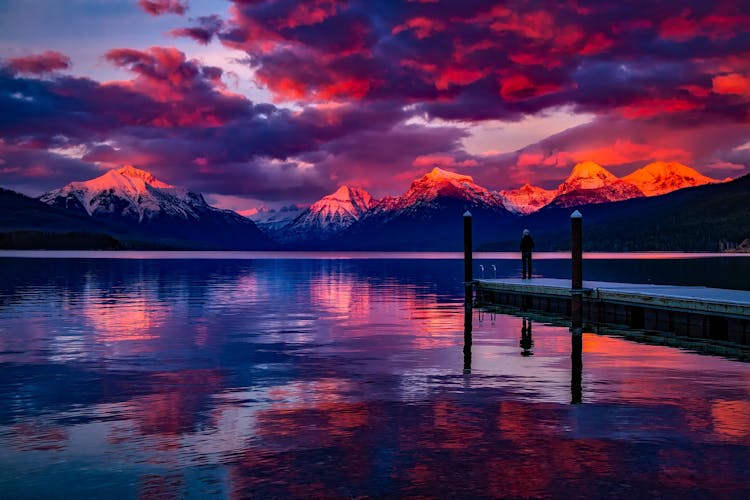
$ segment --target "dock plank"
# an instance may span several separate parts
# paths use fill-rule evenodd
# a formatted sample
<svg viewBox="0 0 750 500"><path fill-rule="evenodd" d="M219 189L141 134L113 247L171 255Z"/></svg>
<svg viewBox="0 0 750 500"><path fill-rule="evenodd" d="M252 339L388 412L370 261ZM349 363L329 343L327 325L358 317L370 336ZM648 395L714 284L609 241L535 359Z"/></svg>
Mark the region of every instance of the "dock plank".
<svg viewBox="0 0 750 500"><path fill-rule="evenodd" d="M720 289L696 286L683 286L584 281L583 286L587 292L585 296L589 300L668 309L707 314L716 314L724 316L737 316L750 319L750 291ZM570 280L546 278L535 278L528 280L510 278L508 279L484 279L476 280L478 288L514 293L561 297L570 295Z"/></svg>

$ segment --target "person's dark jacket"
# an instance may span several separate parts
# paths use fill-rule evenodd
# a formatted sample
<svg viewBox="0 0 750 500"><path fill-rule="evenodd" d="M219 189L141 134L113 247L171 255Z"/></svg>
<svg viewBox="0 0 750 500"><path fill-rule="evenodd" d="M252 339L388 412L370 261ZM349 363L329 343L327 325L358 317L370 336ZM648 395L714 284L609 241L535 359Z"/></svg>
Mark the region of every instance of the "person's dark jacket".
<svg viewBox="0 0 750 500"><path fill-rule="evenodd" d="M530 252L533 250L534 246L534 242L531 236L529 235L524 235L521 240L520 243L520 251L523 252Z"/></svg>

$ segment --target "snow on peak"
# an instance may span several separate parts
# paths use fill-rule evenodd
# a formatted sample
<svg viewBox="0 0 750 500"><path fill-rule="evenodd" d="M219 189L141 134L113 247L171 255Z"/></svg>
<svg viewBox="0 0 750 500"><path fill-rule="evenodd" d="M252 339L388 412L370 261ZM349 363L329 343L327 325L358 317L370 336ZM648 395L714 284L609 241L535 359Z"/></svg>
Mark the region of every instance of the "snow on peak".
<svg viewBox="0 0 750 500"><path fill-rule="evenodd" d="M137 168L131 165L125 165L114 172L128 178L142 180L146 184L150 185L157 188L172 188L173 186L158 180L149 172Z"/></svg>
<svg viewBox="0 0 750 500"><path fill-rule="evenodd" d="M423 176L421 180L436 182L466 182L473 183L473 178L470 176L445 170L438 167L434 167L433 170Z"/></svg>
<svg viewBox="0 0 750 500"><path fill-rule="evenodd" d="M647 196L656 196L664 194L680 189L713 183L717 183L722 181L705 176L690 167L678 162L657 161L649 164L624 177L623 180L634 184Z"/></svg>
<svg viewBox="0 0 750 500"><path fill-rule="evenodd" d="M360 188L342 185L335 192L325 196L314 203L306 210L289 223L277 229L276 238L283 241L323 240L329 238L350 226L361 218L376 202L367 191Z"/></svg>
<svg viewBox="0 0 750 500"><path fill-rule="evenodd" d="M596 189L604 187L618 180L616 176L602 167L602 166L592 161L586 161L576 164L571 173L565 181L559 186L558 191L561 194L580 189Z"/></svg>
<svg viewBox="0 0 750 500"><path fill-rule="evenodd" d="M592 161L585 161L576 165L570 175L557 189L558 195L550 202L558 206L568 207L589 204L620 201L644 196L643 192L634 184L620 179L600 165Z"/></svg>
<svg viewBox="0 0 750 500"><path fill-rule="evenodd" d="M305 210L306 208L294 204L282 207L278 209L271 209L265 206L238 212L239 214L251 219L261 231L272 237L274 236L275 232L281 229L289 224Z"/></svg>
<svg viewBox="0 0 750 500"><path fill-rule="evenodd" d="M327 200L331 202L346 203L350 203L355 206L368 208L372 203L372 197L368 192L361 188L342 185L335 192L324 197L319 201Z"/></svg>
<svg viewBox="0 0 750 500"><path fill-rule="evenodd" d="M451 172L436 167L420 178L413 181L409 190L401 197L388 197L386 209L401 209L422 202L430 202L439 197L455 198L495 207L502 206L501 200L485 188L476 184L471 176Z"/></svg>
<svg viewBox="0 0 750 500"><path fill-rule="evenodd" d="M94 179L80 182L73 182L61 188L44 194L39 198L44 203L69 207L79 205L90 215L115 215L136 218L141 221L145 218L150 218L159 212L184 217L196 217L193 208L207 206L202 196L173 186L157 179L150 173L127 164L119 169L113 169Z"/></svg>
<svg viewBox="0 0 750 500"><path fill-rule="evenodd" d="M513 190L506 190L500 191L500 195L506 208L512 212L526 215L537 211L544 207L553 199L557 196L558 190L550 190L534 186L527 183L520 188Z"/></svg>
<svg viewBox="0 0 750 500"><path fill-rule="evenodd" d="M352 222L358 220L363 213L373 205L373 200L370 194L361 188L353 187L342 185L333 193L326 196L314 203L310 207L310 212L317 214L319 218L327 221L331 221L337 217L346 219L353 218Z"/></svg>

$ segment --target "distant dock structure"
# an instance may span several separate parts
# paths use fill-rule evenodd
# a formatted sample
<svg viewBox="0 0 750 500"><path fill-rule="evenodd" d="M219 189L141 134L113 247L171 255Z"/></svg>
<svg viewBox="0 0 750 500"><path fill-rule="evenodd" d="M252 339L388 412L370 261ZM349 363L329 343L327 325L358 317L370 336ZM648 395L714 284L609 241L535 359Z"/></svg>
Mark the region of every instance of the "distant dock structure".
<svg viewBox="0 0 750 500"><path fill-rule="evenodd" d="M582 237L582 216L577 210L571 216L571 248L572 280L541 278L523 279L485 279L473 280L476 306L504 305L571 316L571 333L578 336L584 323L610 324L658 332L668 332L679 336L726 341L750 346L750 291L718 289L703 287L600 282L583 280Z"/></svg>

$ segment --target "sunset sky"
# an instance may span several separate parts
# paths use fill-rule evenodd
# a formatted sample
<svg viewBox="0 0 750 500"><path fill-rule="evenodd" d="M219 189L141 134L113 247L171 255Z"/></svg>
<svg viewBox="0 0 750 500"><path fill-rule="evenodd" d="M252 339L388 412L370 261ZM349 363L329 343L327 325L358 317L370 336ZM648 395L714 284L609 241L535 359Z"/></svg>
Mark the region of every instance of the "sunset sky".
<svg viewBox="0 0 750 500"><path fill-rule="evenodd" d="M526 182L549 187L557 185L578 161L593 160L621 176L654 160L681 161L716 179L750 173L750 2L711 0L669 2L584 0L565 2L454 0L312 0L304 2L281 0L35 0L26 2L0 2L0 186L35 195L75 180L85 180L127 163L145 169L166 182L200 191L219 206L241 210L260 205L309 203L345 183L364 187L376 196L404 192L412 179L437 166L471 175L489 189L514 188Z"/></svg>

